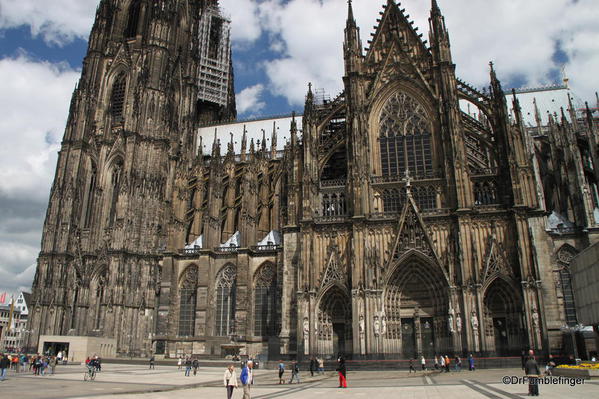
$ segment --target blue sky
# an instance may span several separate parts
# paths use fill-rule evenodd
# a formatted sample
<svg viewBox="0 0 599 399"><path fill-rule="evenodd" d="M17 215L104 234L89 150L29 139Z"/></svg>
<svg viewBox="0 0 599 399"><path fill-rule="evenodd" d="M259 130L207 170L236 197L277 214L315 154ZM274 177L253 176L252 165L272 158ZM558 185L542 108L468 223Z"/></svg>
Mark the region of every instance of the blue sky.
<svg viewBox="0 0 599 399"><path fill-rule="evenodd" d="M0 138L4 144L0 149L0 291L29 288L33 277L49 190L53 178L59 145L64 130L71 93L78 78L98 0L0 0ZM599 86L599 5L597 0L438 0L447 21L458 76L478 87L488 86L488 61L493 60L505 87L536 86L559 83L564 65L574 93L582 100L594 101L594 94ZM347 5L345 0L220 0L222 7L232 20L237 101L241 117L282 114L295 110L301 113L308 82L334 96L342 89L342 44ZM365 46L385 0L354 0L354 10ZM430 0L403 0L401 4L427 38Z"/></svg>

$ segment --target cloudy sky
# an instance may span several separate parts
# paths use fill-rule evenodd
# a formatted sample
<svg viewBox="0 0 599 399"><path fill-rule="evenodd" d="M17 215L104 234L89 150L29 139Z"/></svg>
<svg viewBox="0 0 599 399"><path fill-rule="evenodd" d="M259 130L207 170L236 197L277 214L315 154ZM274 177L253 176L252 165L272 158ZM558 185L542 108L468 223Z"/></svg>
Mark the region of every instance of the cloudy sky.
<svg viewBox="0 0 599 399"><path fill-rule="evenodd" d="M98 0L0 0L0 189L0 291L25 289L31 285L41 234L41 228L72 91L78 78ZM506 87L537 86L558 83L561 79L560 69L564 66L574 91L581 100L592 100L599 85L599 5L596 0L438 0L449 28L458 76L480 87L488 85L488 61L493 60ZM308 81L334 97L341 89L343 28L346 14L346 0L221 0L221 4L232 20L235 77L240 117L289 113L292 109L301 112ZM365 46L384 0L354 0L354 8ZM430 0L403 0L402 5L427 36Z"/></svg>

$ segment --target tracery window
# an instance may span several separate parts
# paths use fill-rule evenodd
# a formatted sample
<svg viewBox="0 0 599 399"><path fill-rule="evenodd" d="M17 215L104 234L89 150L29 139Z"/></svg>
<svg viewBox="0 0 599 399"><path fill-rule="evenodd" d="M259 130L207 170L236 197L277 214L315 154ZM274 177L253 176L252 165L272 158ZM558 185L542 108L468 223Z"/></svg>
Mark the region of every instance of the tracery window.
<svg viewBox="0 0 599 399"><path fill-rule="evenodd" d="M268 263L260 267L255 277L254 298L254 335L259 336L263 336L275 334L276 304L276 279L275 268L273 264Z"/></svg>
<svg viewBox="0 0 599 399"><path fill-rule="evenodd" d="M89 181L88 188L86 195L84 212L83 217L83 228L89 228L91 224L94 204L97 180L97 172L96 165L92 164L91 172Z"/></svg>
<svg viewBox="0 0 599 399"><path fill-rule="evenodd" d="M380 117L380 148L382 172L383 176L404 175L407 169L413 177L425 176L432 172L431 126L424 109L416 100L405 93L397 93L386 102Z"/></svg>
<svg viewBox="0 0 599 399"><path fill-rule="evenodd" d="M475 182L474 189L475 205L489 205L498 203L498 195L496 183L492 181L486 181L484 182Z"/></svg>
<svg viewBox="0 0 599 399"><path fill-rule="evenodd" d="M216 290L216 336L227 336L235 333L235 311L236 289L236 278L237 276L235 267L230 263L222 268L217 277Z"/></svg>
<svg viewBox="0 0 599 399"><path fill-rule="evenodd" d="M406 198L405 191L402 189L396 188L394 189L390 189L384 190L382 195L384 211L388 213L398 213L402 211Z"/></svg>
<svg viewBox="0 0 599 399"><path fill-rule="evenodd" d="M112 118L119 119L123 117L124 111L125 98L126 90L126 77L124 73L121 73L115 80L112 89L110 103L110 111Z"/></svg>
<svg viewBox="0 0 599 399"><path fill-rule="evenodd" d="M113 226L116 218L118 197L119 196L121 181L123 169L123 164L121 160L120 160L115 163L111 175L111 202L109 216L109 226Z"/></svg>
<svg viewBox="0 0 599 399"><path fill-rule="evenodd" d="M197 286L198 270L197 266L193 265L188 267L183 276L180 288L179 319L178 332L179 336L194 336L195 332L195 320L197 297Z"/></svg>
<svg viewBox="0 0 599 399"><path fill-rule="evenodd" d="M96 289L95 295L96 305L96 312L94 325L94 329L98 330L101 326L101 321L102 317L101 306L105 296L106 282L107 284L106 269L98 276L96 284L97 284Z"/></svg>
<svg viewBox="0 0 599 399"><path fill-rule="evenodd" d="M124 34L125 38L134 38L137 34L139 22L140 13L141 9L141 4L139 0L133 0L133 1L130 7L128 16L127 25Z"/></svg>
<svg viewBox="0 0 599 399"><path fill-rule="evenodd" d="M412 194L417 205L420 210L429 210L436 209L436 188L433 186L417 186L412 188Z"/></svg>

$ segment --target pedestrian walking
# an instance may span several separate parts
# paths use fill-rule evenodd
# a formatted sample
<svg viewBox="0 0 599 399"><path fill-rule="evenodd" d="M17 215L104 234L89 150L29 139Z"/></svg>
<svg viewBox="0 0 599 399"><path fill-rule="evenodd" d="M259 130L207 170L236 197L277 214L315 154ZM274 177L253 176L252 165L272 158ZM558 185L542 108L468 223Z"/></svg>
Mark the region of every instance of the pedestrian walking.
<svg viewBox="0 0 599 399"><path fill-rule="evenodd" d="M227 399L231 399L233 394L234 389L238 387L236 374L233 363L232 365L231 363L225 371L224 376L224 384L226 388L227 395Z"/></svg>
<svg viewBox="0 0 599 399"><path fill-rule="evenodd" d="M14 354L11 359L12 366L13 370L17 373L19 372L19 358L17 354Z"/></svg>
<svg viewBox="0 0 599 399"><path fill-rule="evenodd" d="M298 385L301 381L300 382L299 370L299 366L297 362L298 361L294 361L292 366L291 373L291 377L289 383L290 384L292 384L295 377L295 380L296 378Z"/></svg>
<svg viewBox="0 0 599 399"><path fill-rule="evenodd" d="M338 364L337 369L336 369L339 375L339 388L347 388L347 369L346 365L345 360L341 355L338 359Z"/></svg>
<svg viewBox="0 0 599 399"><path fill-rule="evenodd" d="M456 372L461 372L461 359L457 354L454 359L454 368Z"/></svg>
<svg viewBox="0 0 599 399"><path fill-rule="evenodd" d="M540 372L539 367L533 355L530 355L528 359L525 364L525 373L528 379L529 385L529 389L528 396L539 396L539 388L538 379L540 376Z"/></svg>
<svg viewBox="0 0 599 399"><path fill-rule="evenodd" d="M243 368L240 376L240 380L242 384L243 390L243 399L251 399L251 386L253 383L253 373L252 371L253 367L253 363L250 359Z"/></svg>
<svg viewBox="0 0 599 399"><path fill-rule="evenodd" d="M435 370L438 370L439 368L439 360L437 355L435 355L434 358L434 366Z"/></svg>
<svg viewBox="0 0 599 399"><path fill-rule="evenodd" d="M319 374L324 374L324 359L322 358L317 358L318 364Z"/></svg>
<svg viewBox="0 0 599 399"><path fill-rule="evenodd" d="M415 374L415 370L413 364L413 359L410 359L409 362L409 373L411 374L413 371Z"/></svg>
<svg viewBox="0 0 599 399"><path fill-rule="evenodd" d="M190 376L190 374L192 366L192 362L190 358L188 356L185 361L185 376L188 377Z"/></svg>
<svg viewBox="0 0 599 399"><path fill-rule="evenodd" d="M421 356L421 363L422 371L425 371L426 369L426 361L424 356Z"/></svg>
<svg viewBox="0 0 599 399"><path fill-rule="evenodd" d="M472 354L469 354L468 358L469 370L470 371L475 371L475 364L474 359Z"/></svg>
<svg viewBox="0 0 599 399"><path fill-rule="evenodd" d="M179 357L178 361L177 365L178 363L178 370L181 370L183 362L182 358L180 357Z"/></svg>
<svg viewBox="0 0 599 399"><path fill-rule="evenodd" d="M55 370L57 365L57 361L56 357L53 356L49 359L48 364L50 369L50 373L51 375L55 375Z"/></svg>
<svg viewBox="0 0 599 399"><path fill-rule="evenodd" d="M195 375L196 377L199 366L199 360L196 358L192 362L194 377Z"/></svg>
<svg viewBox="0 0 599 399"><path fill-rule="evenodd" d="M314 375L314 371L316 370L317 366L316 359L313 357L311 357L309 368L311 377L315 376Z"/></svg>
<svg viewBox="0 0 599 399"><path fill-rule="evenodd" d="M6 378L7 369L9 368L10 364L10 362L8 358L5 354L0 354L0 381L4 381Z"/></svg>
<svg viewBox="0 0 599 399"><path fill-rule="evenodd" d="M440 361L440 367L442 371L445 367L445 359L443 355L441 355L439 359Z"/></svg>
<svg viewBox="0 0 599 399"><path fill-rule="evenodd" d="M155 369L155 359L154 355L152 355L149 361L149 369Z"/></svg>
<svg viewBox="0 0 599 399"><path fill-rule="evenodd" d="M285 382L283 377L284 375L285 370L285 366L282 359L278 365L278 368L279 384L284 384Z"/></svg>
<svg viewBox="0 0 599 399"><path fill-rule="evenodd" d="M448 374L450 371L450 360L448 356L446 354L445 357L445 370Z"/></svg>

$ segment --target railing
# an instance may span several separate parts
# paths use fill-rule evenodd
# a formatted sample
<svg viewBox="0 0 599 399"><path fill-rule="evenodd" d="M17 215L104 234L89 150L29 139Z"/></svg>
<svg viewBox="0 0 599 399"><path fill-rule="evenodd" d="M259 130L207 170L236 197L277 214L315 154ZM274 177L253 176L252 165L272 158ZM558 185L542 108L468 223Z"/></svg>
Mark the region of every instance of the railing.
<svg viewBox="0 0 599 399"><path fill-rule="evenodd" d="M344 179L333 179L331 180L321 180L321 187L325 188L326 187L343 187L346 185L347 181Z"/></svg>
<svg viewBox="0 0 599 399"><path fill-rule="evenodd" d="M396 219L400 217L401 212L374 212L369 214L369 218L373 220L379 220ZM452 209L446 208L436 208L434 209L425 209L420 211L422 216L442 216L449 215Z"/></svg>
<svg viewBox="0 0 599 399"><path fill-rule="evenodd" d="M196 255L201 253L202 248L198 246L193 247L195 248L185 248L180 251L181 254L186 255Z"/></svg>
<svg viewBox="0 0 599 399"><path fill-rule="evenodd" d="M331 216L318 216L314 217L314 221L318 223L332 223L345 222L347 219L347 215L333 215Z"/></svg>
<svg viewBox="0 0 599 399"><path fill-rule="evenodd" d="M219 253L235 253L238 251L239 247L237 246L231 246L229 247L215 247L213 250L214 252Z"/></svg>
<svg viewBox="0 0 599 399"><path fill-rule="evenodd" d="M380 176L371 176L371 183L375 184L378 183L392 183L403 182L406 180L406 176L403 173L398 175ZM410 175L411 181L425 180L438 179L443 178L444 174L440 169L436 171L431 171L423 173L416 174Z"/></svg>
<svg viewBox="0 0 599 399"><path fill-rule="evenodd" d="M250 247L251 250L255 252L271 252L280 250L283 247L280 245L276 245L272 244L274 245L262 245L254 246Z"/></svg>
<svg viewBox="0 0 599 399"><path fill-rule="evenodd" d="M472 171L472 177L496 176L499 174L499 168L494 167L496 168L476 168L478 169Z"/></svg>

